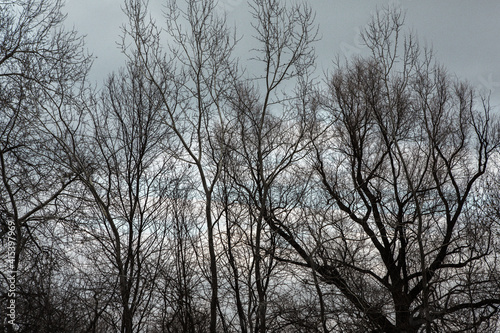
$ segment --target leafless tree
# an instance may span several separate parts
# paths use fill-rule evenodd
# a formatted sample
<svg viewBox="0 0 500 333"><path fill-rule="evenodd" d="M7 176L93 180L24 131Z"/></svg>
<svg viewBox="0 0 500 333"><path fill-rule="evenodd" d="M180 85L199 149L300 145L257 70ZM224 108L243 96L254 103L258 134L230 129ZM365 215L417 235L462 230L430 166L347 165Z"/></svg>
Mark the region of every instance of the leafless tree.
<svg viewBox="0 0 500 333"><path fill-rule="evenodd" d="M217 327L218 288L217 257L214 239L214 226L217 222L214 218L212 203L213 192L221 172L224 148L220 139L211 135L217 127L222 128L222 134L227 124L224 108L224 93L231 87L236 69L232 56L235 40L224 19L216 15L215 2L210 0L188 1L183 5L170 0L165 7L166 37L174 42L167 44L168 53L164 52L161 46L162 36L154 23L147 19L146 3L142 1L127 1L125 10L130 22L126 30L125 40L132 40L133 48L126 50L135 53L140 60L140 66L144 69L146 78L153 83L162 99L164 115L161 123L175 133L183 149L183 153L174 153L181 159L194 166L198 172L199 187L204 199L208 253L210 260L210 283L211 287L210 310L210 332L215 332Z"/></svg>
<svg viewBox="0 0 500 333"><path fill-rule="evenodd" d="M147 81L142 69L137 63L130 61L124 71L110 77L100 98L85 105L82 111L86 116L81 125L83 129L70 136L60 138L61 151L59 163L64 164L71 173L75 174L84 187L85 193L78 199L87 203L82 218L76 221L75 230L86 240L93 241L95 250L101 254L92 261L103 273L115 276L116 282L117 309L121 314L117 329L123 332L137 332L142 330L153 308L154 282L160 273L163 260L166 236L169 224L172 193L181 181L183 171L178 169L172 156L163 154L163 149L174 144L169 129L161 124L162 99L154 85ZM73 124L59 120L57 134L68 132Z"/></svg>
<svg viewBox="0 0 500 333"><path fill-rule="evenodd" d="M474 219L472 204L477 181L485 173L490 154L498 143L492 135L488 102L477 96L468 85L453 78L432 61L430 52L420 49L412 35L402 36L402 13L396 9L377 14L363 35L365 43L371 51L371 56L352 60L340 65L328 79L328 89L323 100L325 135L315 142L315 161L313 165L324 193L324 205L316 214L331 214L330 219L314 237L317 249L314 255L308 255L307 250L293 239L289 241L307 264L313 268L325 283L336 287L357 311L363 327L382 332L394 332L488 330L491 319L498 315L500 296L495 278L497 269L489 265L497 254L491 246L492 237L490 224L483 219Z"/></svg>
<svg viewBox="0 0 500 333"><path fill-rule="evenodd" d="M1 191L0 198L1 220L1 237L4 244L11 240L16 244L11 267L2 268L2 286L6 286L8 270L12 272L17 291L23 287L18 283L30 265L28 261L24 266L20 259L31 260L25 255L24 250L35 251L43 247L38 238L38 231L47 227L49 222L56 220L60 210L57 199L64 194L75 180L72 176L62 177L61 169L51 162L52 140L46 134L43 124L47 121L45 109L53 109L62 104L72 104L75 96L84 82L91 59L82 51L82 39L73 31L66 31L61 27L65 16L61 14L61 1L47 1L28 0L24 1L5 1L1 3L0 18L0 153ZM6 306L6 301L17 301L19 312L23 307L21 303L30 301L30 295L17 295L12 297L3 292L9 288L2 288L2 307ZM21 331L23 328L23 313L17 312ZM8 253L2 252L2 263L6 263ZM13 237L7 237L12 227ZM12 325L8 325L7 330L12 331Z"/></svg>
<svg viewBox="0 0 500 333"><path fill-rule="evenodd" d="M318 332L495 332L500 326L498 157L500 144L499 125L492 117L488 99L435 63L432 52L419 46L414 35L403 33L403 12L394 8L378 11L362 36L370 54L350 59L338 59L322 85L316 84L314 44L317 34L313 11L305 4L289 4L276 0L253 0L250 4L254 37L251 58L243 67L233 55L238 41L212 0L167 1L162 28L148 16L148 1L125 0L124 10L129 22L123 29L122 50L127 58L124 69L110 75L100 91L85 84L90 59L81 51L82 41L74 32L61 30L60 1L25 0L2 3L0 18L0 168L1 242L15 234L15 264L20 331L50 332ZM2 285L7 285L9 272L2 267ZM6 293L1 294L2 306L11 301Z"/></svg>
<svg viewBox="0 0 500 333"><path fill-rule="evenodd" d="M206 279L209 274L205 268L203 250L204 246L203 233L199 229L200 219L203 220L204 213L202 205L195 203L196 192L191 189L192 182L185 182L185 179L179 179L182 181L174 192L171 213L171 221L166 244L168 251L163 257L162 269L156 281L155 286L157 295L157 310L158 314L155 326L158 332L206 332L210 319L210 308L205 301L205 295L210 289Z"/></svg>
<svg viewBox="0 0 500 333"><path fill-rule="evenodd" d="M250 74L251 80L243 81L234 86L232 100L235 123L233 140L229 139L227 144L231 147L231 164L229 172L237 189L241 192L242 204L247 206L247 222L239 228L248 228L251 235L248 240L253 252L253 268L256 296L256 307L255 323L249 326L258 332L266 332L270 330L267 317L268 308L272 301L267 294L272 285L272 276L277 263L275 259L276 249L279 238L275 221L272 216L290 214L297 202L291 190L297 185L291 175L306 154L308 128L307 119L311 110L311 99L308 94L313 92L309 76L314 66L315 57L312 45L316 38L316 30L311 9L304 5L295 5L288 7L278 1L254 1L251 5L258 45L254 51L254 59L257 70ZM285 94L286 88L294 92Z"/></svg>

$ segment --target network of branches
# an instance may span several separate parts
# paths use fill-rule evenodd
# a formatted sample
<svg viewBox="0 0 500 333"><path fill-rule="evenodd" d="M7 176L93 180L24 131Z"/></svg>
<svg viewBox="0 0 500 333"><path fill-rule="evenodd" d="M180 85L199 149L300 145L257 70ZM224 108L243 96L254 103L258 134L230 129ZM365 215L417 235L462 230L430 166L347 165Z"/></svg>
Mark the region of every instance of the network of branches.
<svg viewBox="0 0 500 333"><path fill-rule="evenodd" d="M498 332L500 328L500 128L487 96L445 70L405 27L402 8L381 8L361 33L367 52L354 58L337 58L324 77L317 72L315 45L322 42L309 5L276 0L251 0L253 40L243 43L213 0L166 1L162 21L154 22L144 0L124 0L123 9L127 19L119 44L126 58L122 67L97 86L87 81L92 61L78 32L65 28L61 0L12 0L0 2L0 284L1 328L2 332L222 332ZM237 57L246 43L248 58Z"/></svg>

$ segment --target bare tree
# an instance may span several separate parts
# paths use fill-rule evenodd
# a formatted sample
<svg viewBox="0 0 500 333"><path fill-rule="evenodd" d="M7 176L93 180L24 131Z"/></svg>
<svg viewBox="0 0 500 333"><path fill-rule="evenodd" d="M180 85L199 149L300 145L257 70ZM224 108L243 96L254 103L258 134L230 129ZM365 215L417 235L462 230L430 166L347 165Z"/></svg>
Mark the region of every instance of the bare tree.
<svg viewBox="0 0 500 333"><path fill-rule="evenodd" d="M195 201L196 193L192 188L192 183L183 179L179 179L182 181L174 192L171 213L171 221L166 245L169 250L163 257L162 268L155 285L158 303L157 309L159 314L156 326L158 332L206 332L210 319L210 308L204 301L205 295L210 288L206 281L206 277L210 274L204 270L206 266L203 262L204 233L199 230L200 219L203 220L204 210ZM193 177L194 170L189 176Z"/></svg>
<svg viewBox="0 0 500 333"><path fill-rule="evenodd" d="M436 64L430 51L419 47L414 35L403 33L403 14L397 8L378 11L362 36L369 55L337 62L322 91L314 85L316 29L312 11L306 4L287 5L277 0L255 0L250 3L256 45L243 71L233 55L237 40L212 0L167 1L162 29L148 15L147 0L125 0L124 11L128 18L121 43L127 61L123 70L111 75L99 92L84 84L90 60L81 50L82 40L74 33L61 30L60 2L28 0L2 3L0 47L0 217L2 243L15 237L15 247L1 253L3 259L14 253L11 267L1 267L2 285L9 286L14 270L19 330L47 332L335 332L495 332L500 321L498 175L499 127L490 114L489 100ZM2 307L13 300L10 294L1 292Z"/></svg>
<svg viewBox="0 0 500 333"><path fill-rule="evenodd" d="M51 163L53 142L46 134L43 124L48 120L45 110L55 108L59 105L72 103L85 79L90 64L89 57L82 51L82 39L73 31L64 31L61 26L65 16L61 14L61 1L45 1L28 0L24 1L4 1L0 6L0 108L0 160L1 184L0 188L1 232L2 243L15 242L13 253L2 252L2 262L6 263L7 256L13 254L10 266L2 269L2 286L15 285L17 290L23 289L18 282L30 264L23 265L20 260L31 260L22 253L29 247L34 251L44 246L36 236L38 229L44 229L50 221L56 220L59 211L57 199L66 192L75 179L74 177L62 177L61 168ZM15 289L9 295L5 292L10 288L2 288L2 307L6 306L6 301L18 303L18 319L28 318L23 316L21 302L29 302L31 296L17 294ZM12 331L12 325L8 325L7 331ZM24 324L19 321L21 330ZM12 276L7 277L9 270Z"/></svg>
<svg viewBox="0 0 500 333"><path fill-rule="evenodd" d="M490 133L489 107L485 100L477 97L468 85L453 78L433 62L429 52L423 53L412 36L402 37L402 13L398 10L389 10L383 15L377 14L365 32L364 39L372 53L370 57L355 59L339 66L328 79L328 90L323 98L325 135L315 141L315 170L324 193L324 205L316 211L318 216L330 215L328 223L312 235L316 249L313 256L308 254L308 248L298 244L296 234L288 240L308 266L312 267L325 283L334 286L359 314L362 326L378 332L457 331L476 329L488 330L491 319L498 314L499 291L490 262L495 255L491 244L492 234L487 220L472 218L472 200L478 179L485 173L489 156L497 143Z"/></svg>
<svg viewBox="0 0 500 333"><path fill-rule="evenodd" d="M63 169L61 173L78 181L78 191L73 194L70 200L79 206L78 211L64 219L78 246L72 250L87 259L80 271L82 279L89 284L80 293L92 292L95 302L90 298L82 297L94 314L90 317L89 330L105 330L101 318L109 318L108 326L123 332L139 331L146 325L145 319L151 314L155 280L160 271L168 225L171 190L177 186L175 179L182 178L182 171L176 169L173 157L162 154L163 148L175 144L169 140L171 136L160 120L162 102L155 87L146 81L145 76L135 62L130 61L125 70L110 77L102 93L95 98L90 91L79 105L67 110L68 105L60 105L55 110L47 110L49 122L45 123L44 130L56 141L51 162ZM102 291L102 280L107 281L110 285ZM122 312L117 322L115 318L117 312Z"/></svg>
<svg viewBox="0 0 500 333"><path fill-rule="evenodd" d="M231 56L235 41L223 18L217 17L215 10L215 2L211 0L198 1L186 1L184 7L173 0L167 4L165 12L166 27L165 31L172 43L168 44L169 55L163 53L161 45L161 36L154 23L147 21L146 3L142 1L127 1L125 10L130 22L126 37L131 39L134 46L132 50L140 60L140 65L144 68L146 77L154 84L162 99L164 112L162 123L176 135L183 149L183 154L175 153L177 157L196 167L198 173L199 187L204 199L208 253L210 258L210 283L211 287L210 310L210 332L215 332L217 327L218 288L217 257L214 239L214 226L217 222L214 218L212 203L213 192L220 175L224 156L221 138L213 136L215 128L221 127L224 134L227 123L224 108L224 93L231 87L236 69ZM186 23L186 30L181 24Z"/></svg>
<svg viewBox="0 0 500 333"><path fill-rule="evenodd" d="M236 123L234 139L228 141L231 151L230 174L241 197L248 210L246 226L240 228L249 228L249 241L253 254L253 270L256 295L256 307L255 323L250 326L260 333L269 331L267 315L270 301L268 294L274 269L277 264L275 257L278 238L277 227L273 216L281 215L285 216L293 210L297 198L290 195L296 184L291 175L306 154L309 127L307 121L311 107L309 95L312 91L309 77L314 65L315 57L312 45L316 38L316 30L311 9L304 5L296 5L288 7L278 1L254 1L251 5L258 45L254 51L257 68L264 71L249 74L256 76L245 82L238 83L233 89L232 106ZM285 86L294 93L284 93Z"/></svg>

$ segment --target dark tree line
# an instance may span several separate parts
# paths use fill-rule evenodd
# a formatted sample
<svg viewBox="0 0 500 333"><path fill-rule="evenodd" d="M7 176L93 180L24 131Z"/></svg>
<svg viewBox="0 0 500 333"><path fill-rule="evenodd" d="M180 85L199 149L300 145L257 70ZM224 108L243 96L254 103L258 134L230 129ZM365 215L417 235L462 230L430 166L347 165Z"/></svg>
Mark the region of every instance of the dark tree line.
<svg viewBox="0 0 500 333"><path fill-rule="evenodd" d="M64 29L60 1L23 0L0 3L0 203L2 331L11 332L400 332L496 332L500 327L500 237L499 126L488 99L467 83L454 77L435 61L431 51L420 47L415 37L403 29L404 14L398 9L387 9L375 15L362 36L370 54L350 59L337 59L330 73L317 81L314 47L319 37L312 10L305 4L286 4L277 0L252 0L254 46L248 60L234 56L240 39L216 10L215 1L167 1L162 24L150 20L146 1L126 0L123 7L129 23L124 26L121 46L127 62L98 89L86 81L92 63L77 32ZM15 302L15 326L9 320L7 306ZM8 292L14 277L15 294Z"/></svg>

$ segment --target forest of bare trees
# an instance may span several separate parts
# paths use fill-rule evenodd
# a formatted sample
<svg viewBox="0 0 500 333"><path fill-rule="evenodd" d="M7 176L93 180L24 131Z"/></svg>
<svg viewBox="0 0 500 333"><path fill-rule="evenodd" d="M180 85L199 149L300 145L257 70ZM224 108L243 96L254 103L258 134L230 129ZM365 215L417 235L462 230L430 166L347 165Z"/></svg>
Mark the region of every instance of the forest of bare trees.
<svg viewBox="0 0 500 333"><path fill-rule="evenodd" d="M87 82L92 61L78 32L65 28L61 0L12 0L0 2L0 296L2 332L211 332L499 332L500 324L500 125L486 95L447 71L404 25L404 11L392 7L376 13L361 35L369 54L351 58L336 57L324 76L317 73L315 45L321 42L313 12L307 5L275 0L251 0L253 39L249 60L237 57L238 31L230 28L212 0L166 1L162 21L156 22L150 17L146 0L125 0L122 7L128 19L119 45L127 60L98 87Z"/></svg>

